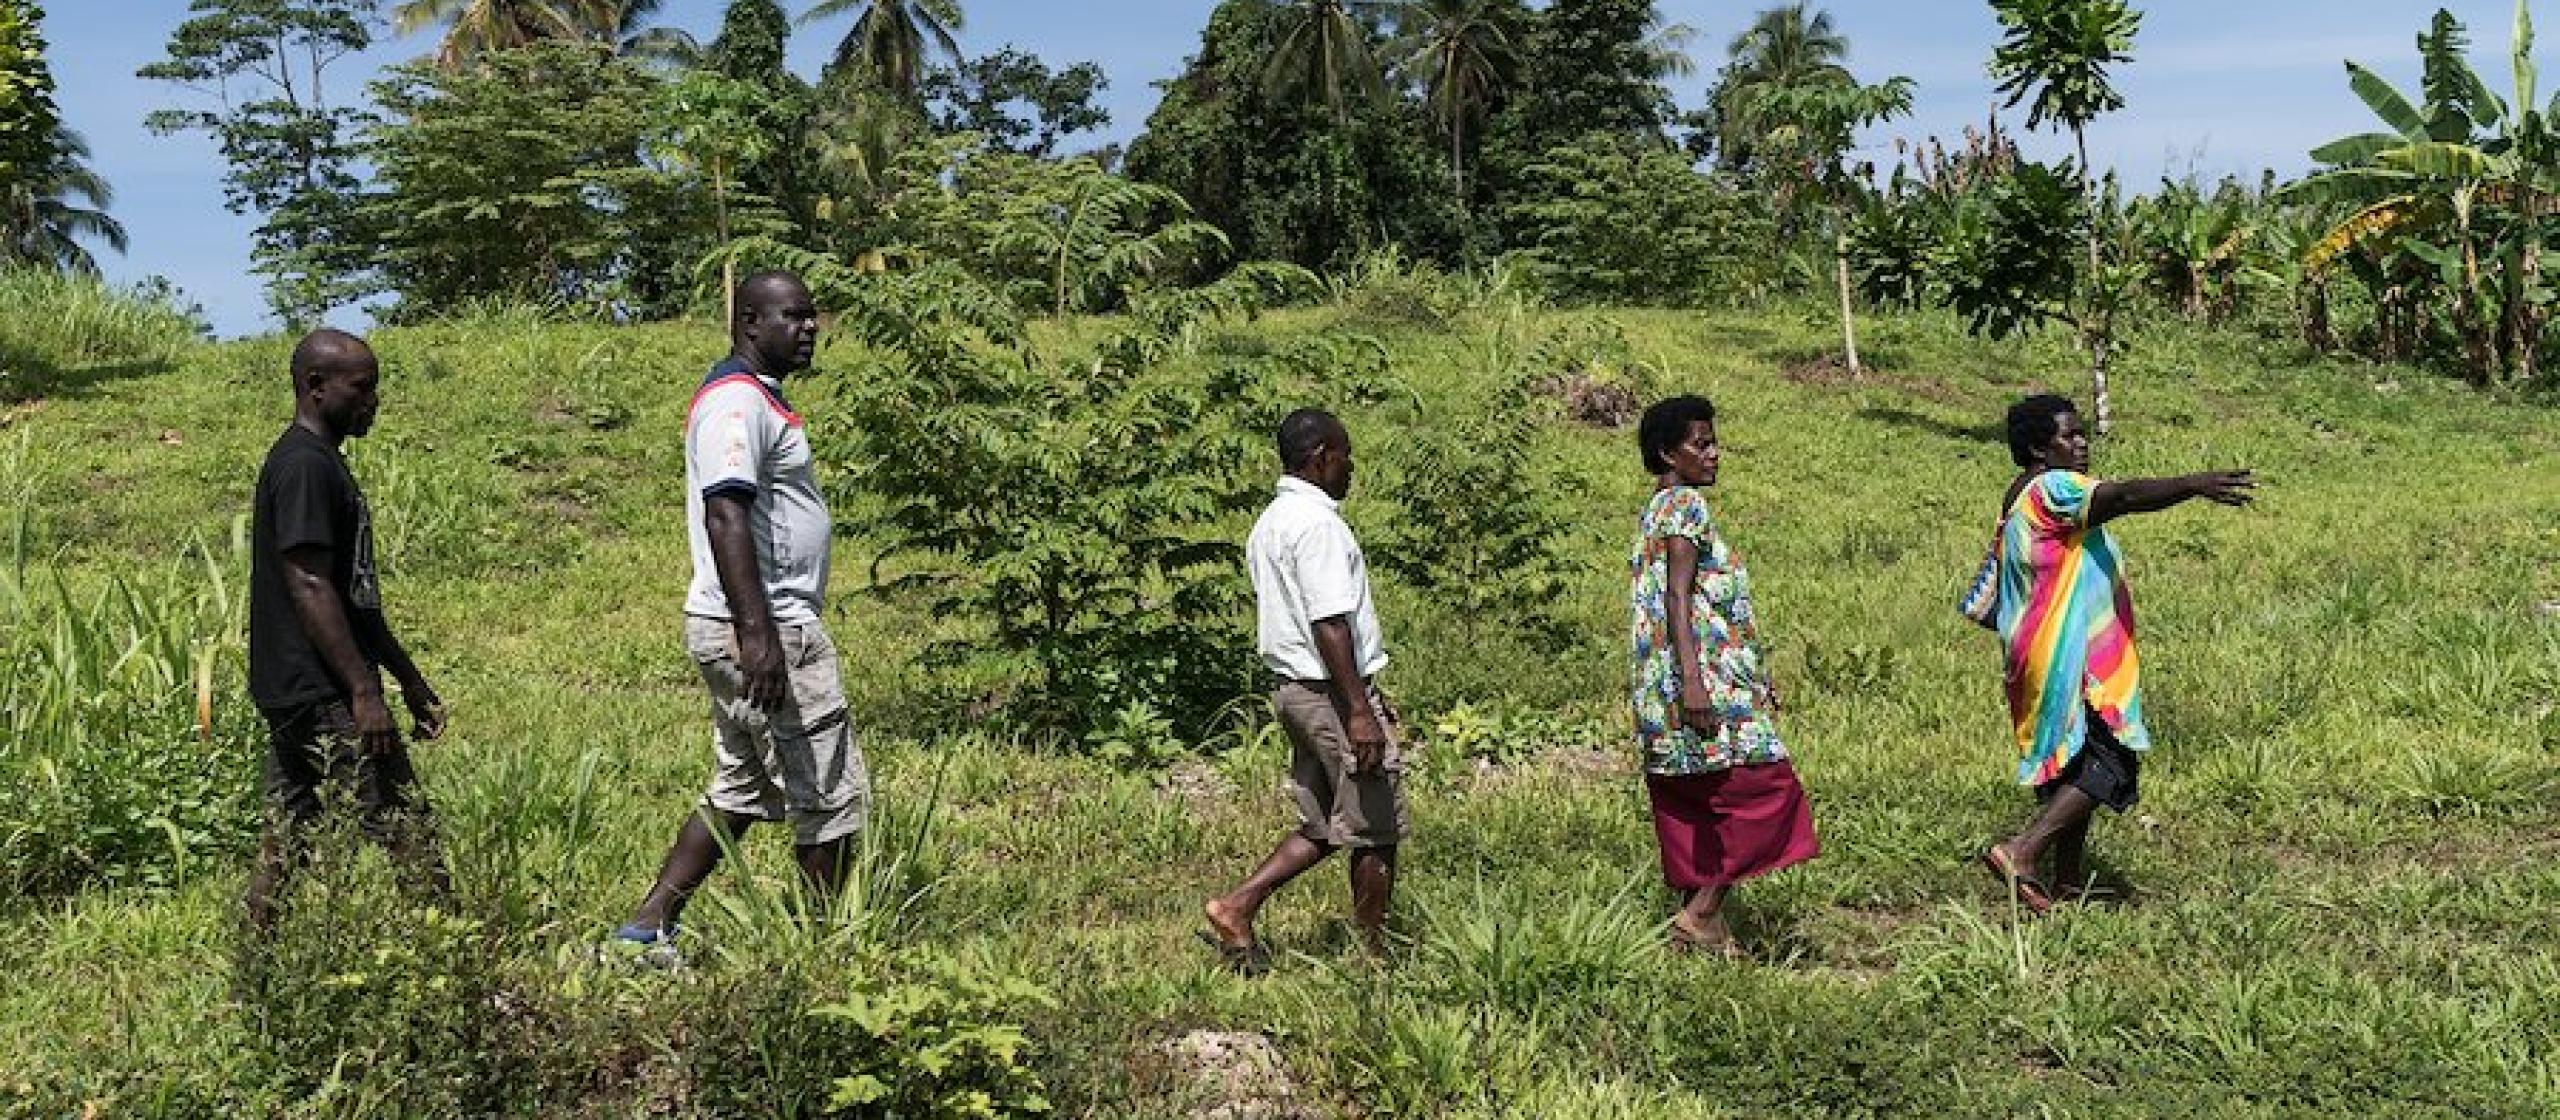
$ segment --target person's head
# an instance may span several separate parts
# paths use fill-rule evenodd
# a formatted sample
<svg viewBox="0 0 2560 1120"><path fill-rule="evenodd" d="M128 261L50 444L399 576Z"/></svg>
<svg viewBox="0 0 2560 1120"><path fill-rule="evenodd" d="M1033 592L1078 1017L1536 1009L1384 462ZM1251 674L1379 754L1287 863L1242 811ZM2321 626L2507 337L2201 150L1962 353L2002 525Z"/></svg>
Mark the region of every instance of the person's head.
<svg viewBox="0 0 2560 1120"><path fill-rule="evenodd" d="M2014 462L2022 469L2035 470L2059 469L2086 472L2090 461L2089 439L2073 403L2066 398L2046 393L2023 399L2010 407L2006 418L2007 436Z"/></svg>
<svg viewBox="0 0 2560 1120"><path fill-rule="evenodd" d="M297 419L309 421L332 439L363 436L370 430L379 406L378 393L380 374L378 362L366 341L344 331L323 328L306 335L295 347L289 363L295 393Z"/></svg>
<svg viewBox="0 0 2560 1120"><path fill-rule="evenodd" d="M1315 485L1337 501L1346 498L1353 475L1352 451L1346 427L1333 415L1321 409L1306 408L1292 412L1281 423L1277 435L1278 450L1284 472Z"/></svg>
<svg viewBox="0 0 2560 1120"><path fill-rule="evenodd" d="M760 374L779 377L807 368L812 363L818 334L818 315L811 292L798 276L781 270L754 274L741 281L734 292L733 353Z"/></svg>
<svg viewBox="0 0 2560 1120"><path fill-rule="evenodd" d="M1707 399L1690 394L1661 400L1648 408L1639 420L1638 435L1645 470L1656 476L1673 475L1684 485L1707 486L1715 482L1721 455L1714 427L1715 409Z"/></svg>

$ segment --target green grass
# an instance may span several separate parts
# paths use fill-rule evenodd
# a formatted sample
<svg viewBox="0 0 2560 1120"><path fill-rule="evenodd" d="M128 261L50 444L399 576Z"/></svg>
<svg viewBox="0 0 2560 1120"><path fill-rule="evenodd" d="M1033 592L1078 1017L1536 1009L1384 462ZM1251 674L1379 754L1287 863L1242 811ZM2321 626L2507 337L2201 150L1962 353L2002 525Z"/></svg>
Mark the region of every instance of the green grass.
<svg viewBox="0 0 2560 1120"><path fill-rule="evenodd" d="M2560 956L2548 934L2560 904L2560 714L2560 422L2549 409L2495 404L2413 372L2329 363L2243 337L2164 331L2141 339L2120 371L2120 437L2100 450L2102 474L2254 466L2266 484L2252 511L2184 510L2125 524L2157 741L2140 810L2099 824L2095 851L2136 900L2018 927L1968 856L2029 809L2009 775L1993 648L1953 612L2009 473L1997 410L2028 386L2079 386L2062 340L1979 346L1933 316L1868 322L1861 341L1881 371L1856 382L1782 372L1827 344L1822 319L1788 310L1610 314L1668 388L1712 395L1728 451L1719 514L1752 571L1791 707L1781 724L1815 800L1824 858L1743 890L1736 920L1762 959L1742 966L1671 958L1653 949L1667 905L1623 738L1623 550L1646 487L1628 433L1552 424L1539 434L1539 469L1573 513L1566 615L1585 641L1532 663L1398 585L1380 588L1397 692L1434 699L1412 721L1427 731L1463 699L1493 768L1423 743L1397 917L1410 948L1384 973L1349 953L1341 872L1320 868L1266 914L1280 970L1260 983L1220 975L1193 939L1199 899L1243 873L1285 826L1279 738L1249 724L1176 776L1127 772L974 727L909 657L955 624L859 594L872 552L858 533L838 543L836 630L881 801L881 849L852 944L813 940L775 916L789 864L770 835L696 912L711 962L687 980L621 976L580 962L643 887L707 766L702 696L676 641L684 568L676 429L716 335L703 325L606 329L502 316L383 333L385 408L353 458L378 510L394 621L454 709L451 739L418 753L483 951L453 958L453 990L486 993L496 1025L439 1013L403 987L403 1021L505 1051L434 1068L505 1071L496 1109L522 1115L709 1114L728 1091L703 1054L767 1055L775 1085L800 1076L798 1012L874 982L879 947L900 944L1044 986L1055 1002L1019 1005L1049 1097L1063 1115L1163 1116L1193 1103L1159 1046L1191 1029L1269 1032L1312 1105L1345 1115L2547 1115L2560 1107ZM234 991L231 943L242 864L234 843L182 877L0 902L0 1113L363 1115L403 1108L378 1069L296 1081ZM280 339L81 360L101 373L13 419L10 490L27 511L29 563L85 604L121 580L173 596L236 529L260 455L288 416ZM1207 333L1197 363L1346 329L1376 333L1417 398L1348 416L1364 463L1391 462L1414 426L1460 413L1576 314L1473 310L1449 328L1318 308ZM822 375L795 393L817 443L845 440L839 387ZM236 659L223 664L217 726L248 726ZM5 641L22 652L52 617L29 607ZM192 731L161 729L132 751L185 752ZM1348 516L1373 529L1393 507L1363 492ZM838 471L842 514L862 512L858 471Z"/></svg>

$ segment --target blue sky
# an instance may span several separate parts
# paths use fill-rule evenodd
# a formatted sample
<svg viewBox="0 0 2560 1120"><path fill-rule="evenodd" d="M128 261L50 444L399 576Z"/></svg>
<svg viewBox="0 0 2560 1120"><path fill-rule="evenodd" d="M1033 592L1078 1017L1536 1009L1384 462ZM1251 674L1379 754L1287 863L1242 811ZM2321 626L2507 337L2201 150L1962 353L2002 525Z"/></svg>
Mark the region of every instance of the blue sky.
<svg viewBox="0 0 2560 1120"><path fill-rule="evenodd" d="M2147 12L2134 63L2121 75L2130 108L2097 123L2090 135L2093 160L2141 183L2168 174L2302 170L2311 146L2367 127L2370 117L2345 87L2342 59L2357 58L2407 88L2415 81L2414 38L2438 4L2402 0L2136 0ZM183 91L132 77L136 68L158 57L169 33L185 16L188 0L50 0L47 24L63 108L96 150L96 165L118 191L113 211L133 235L130 253L103 262L117 280L165 275L207 308L221 334L252 333L273 328L246 256L252 220L222 210L219 154L201 137L155 137L140 126L146 111L175 103ZM1134 136L1157 99L1153 83L1175 75L1191 51L1213 0L965 0L964 49L982 54L1010 42L1058 64L1089 60L1102 64L1113 83L1104 99L1116 119L1103 140ZM1997 34L1987 6L1977 0L1840 0L1825 6L1853 41L1852 68L1868 81L1899 73L1918 82L1916 113L1866 138L1873 157L1888 162L1893 137L1952 136L1993 108L1993 92L1982 68ZM1765 4L1704 0L1664 0L1665 17L1695 28L1699 73L1672 86L1683 105L1697 105L1727 42ZM2448 5L2471 26L2482 73L2502 92L2510 87L2506 57L2513 7L2495 0L2462 0ZM342 97L381 66L429 52L434 41L425 35L385 43L331 72ZM850 21L841 19L796 31L790 52L795 68L811 75ZM723 0L670 0L667 21L706 38L715 30ZM2032 155L2066 151L2067 137L2027 137ZM2560 23L2553 23L2544 40L2560 43ZM2544 88L2560 87L2558 68ZM807 0L784 0L796 13Z"/></svg>

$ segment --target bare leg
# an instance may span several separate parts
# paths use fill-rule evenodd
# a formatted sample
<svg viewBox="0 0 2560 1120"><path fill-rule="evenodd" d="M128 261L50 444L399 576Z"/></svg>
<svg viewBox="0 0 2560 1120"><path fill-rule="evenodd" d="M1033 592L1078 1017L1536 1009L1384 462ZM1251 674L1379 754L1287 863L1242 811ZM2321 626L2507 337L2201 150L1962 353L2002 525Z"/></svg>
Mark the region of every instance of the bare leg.
<svg viewBox="0 0 2560 1120"><path fill-rule="evenodd" d="M1255 944L1253 923L1261 907L1272 893L1325 858L1333 849L1294 833L1283 840L1249 878L1224 895L1209 900L1203 907L1208 921L1223 945L1241 948Z"/></svg>
<svg viewBox="0 0 2560 1120"><path fill-rule="evenodd" d="M1730 892L1730 885L1715 885L1690 892L1672 921L1681 938L1691 946L1722 952L1732 952L1738 947L1723 912L1723 906Z"/></svg>
<svg viewBox="0 0 2560 1120"><path fill-rule="evenodd" d="M1383 955L1385 948L1385 922L1394 884L1397 848L1392 846L1353 849L1348 862L1353 904L1353 917L1367 951L1373 955Z"/></svg>
<svg viewBox="0 0 2560 1120"><path fill-rule="evenodd" d="M814 911L821 915L827 914L835 898L840 894L851 871L853 837L849 835L821 843L795 846L795 853Z"/></svg>
<svg viewBox="0 0 2560 1120"><path fill-rule="evenodd" d="M752 817L716 811L705 807L688 816L665 860L656 881L628 924L648 929L665 930L677 920L690 896L719 864L724 843L734 845L753 821ZM721 834L715 835L712 822L716 822Z"/></svg>
<svg viewBox="0 0 2560 1120"><path fill-rule="evenodd" d="M2028 873L2049 848L2068 834L2076 833L2084 845L2087 825L2097 803L2088 793L2076 787L2066 785L2056 791L2044 808L2025 830L1995 848L2022 875Z"/></svg>
<svg viewBox="0 0 2560 1120"><path fill-rule="evenodd" d="M2092 813L2082 815L2077 822L2059 831L2053 841L2052 846L2055 886L2067 896L2076 896L2086 892L2090 885L2086 857L2088 834L2093 817Z"/></svg>
<svg viewBox="0 0 2560 1120"><path fill-rule="evenodd" d="M280 816L271 816L262 835L257 857L245 891L245 907L250 930L261 939L273 933L277 899L287 881L307 860L307 826Z"/></svg>

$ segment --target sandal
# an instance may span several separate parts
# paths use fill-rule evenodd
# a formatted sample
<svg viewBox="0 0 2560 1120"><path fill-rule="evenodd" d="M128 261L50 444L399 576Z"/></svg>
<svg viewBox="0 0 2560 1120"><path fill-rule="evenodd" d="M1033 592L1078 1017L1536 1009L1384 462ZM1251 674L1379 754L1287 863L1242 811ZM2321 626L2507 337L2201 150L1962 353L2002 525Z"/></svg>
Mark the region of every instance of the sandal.
<svg viewBox="0 0 2560 1120"><path fill-rule="evenodd" d="M1247 978L1256 978L1267 974L1272 963L1267 951L1258 941L1241 946L1227 944L1212 930L1197 931L1198 938L1217 952L1223 965L1232 972Z"/></svg>
<svg viewBox="0 0 2560 1120"><path fill-rule="evenodd" d="M2052 897L2043 885L2030 874L2021 872L1996 845L1985 850L1981 858L1982 865L2008 889L2014 901L2032 916L2041 916L2049 912L2054 904Z"/></svg>

